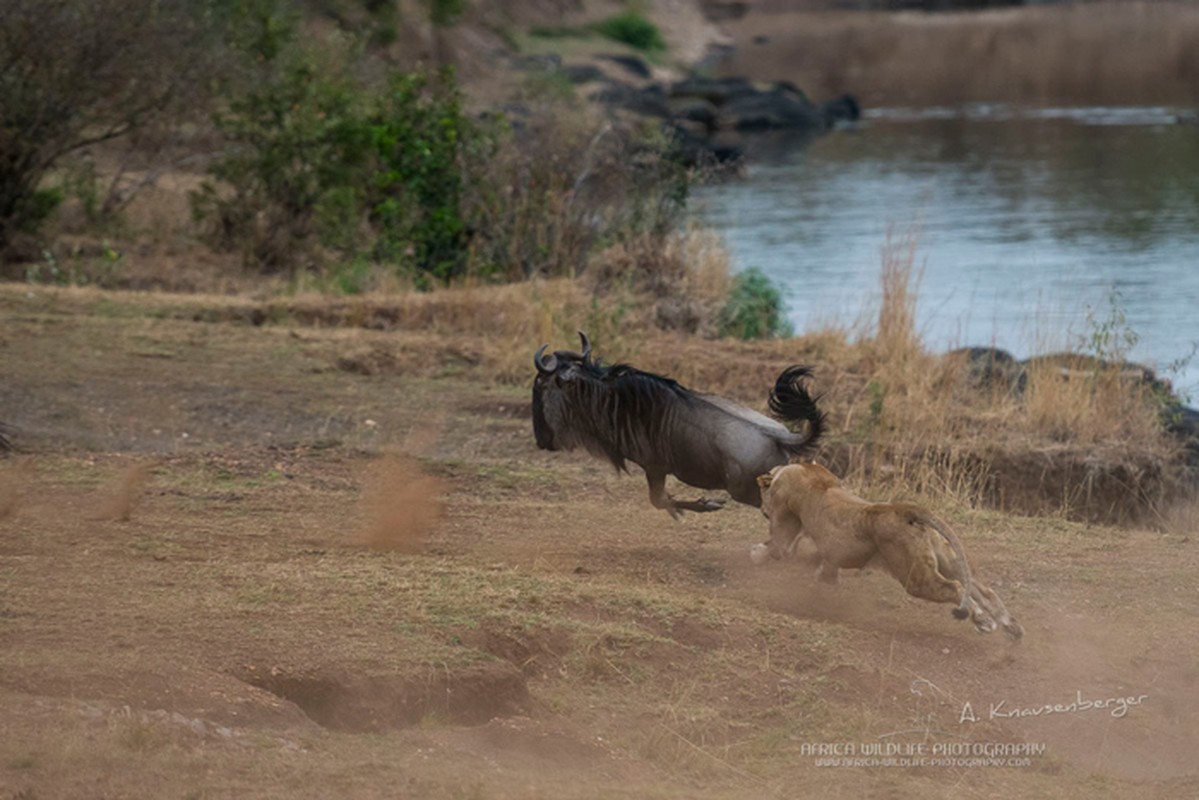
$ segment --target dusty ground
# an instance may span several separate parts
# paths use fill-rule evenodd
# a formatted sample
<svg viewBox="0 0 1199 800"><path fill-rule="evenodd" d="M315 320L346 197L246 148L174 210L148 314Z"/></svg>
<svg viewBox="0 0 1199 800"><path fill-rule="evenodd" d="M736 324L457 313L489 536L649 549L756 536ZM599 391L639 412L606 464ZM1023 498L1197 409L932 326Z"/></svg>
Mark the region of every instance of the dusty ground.
<svg viewBox="0 0 1199 800"><path fill-rule="evenodd" d="M883 575L847 576L838 588L817 587L799 564L753 567L746 550L766 532L758 512L741 508L675 521L649 507L640 477L617 475L584 455L540 453L530 434L527 381L496 381L465 335L330 328L162 313L160 301L94 293L70 303L70 293L7 286L0 289L0 419L16 427L21 454L0 460L0 798L443 797L902 797L927 796L1180 797L1199 793L1199 588L1195 537L947 508L980 569L1028 631L1022 643L978 635L942 608L909 599ZM822 766L817 749L851 744L866 762ZM990 715L1078 702L1083 706L1021 718ZM984 758L998 744L1032 745L1033 754ZM886 758L920 758L924 766L886 766ZM1111 698L1134 698L1133 705L1084 706ZM517 342L530 356L539 341Z"/></svg>

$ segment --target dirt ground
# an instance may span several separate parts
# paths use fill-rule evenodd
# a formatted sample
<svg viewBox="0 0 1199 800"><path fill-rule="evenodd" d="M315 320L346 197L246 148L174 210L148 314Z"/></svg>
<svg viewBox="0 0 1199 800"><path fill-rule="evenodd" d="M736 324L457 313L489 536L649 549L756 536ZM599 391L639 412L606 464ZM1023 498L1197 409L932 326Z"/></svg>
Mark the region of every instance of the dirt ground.
<svg viewBox="0 0 1199 800"><path fill-rule="evenodd" d="M0 460L0 799L48 798L974 797L1181 797L1199 794L1199 589L1194 536L946 508L978 568L1027 630L1023 641L980 635L939 607L909 598L883 574L847 575L837 587L818 586L802 563L751 565L747 549L765 536L765 522L755 509L735 508L676 521L649 506L641 476L621 476L586 455L538 452L530 430L528 380L497 380L466 335L426 331L377 331L163 313L159 303L125 295L0 286L0 414L20 451ZM735 346L712 345L712 358L734 358Z"/></svg>

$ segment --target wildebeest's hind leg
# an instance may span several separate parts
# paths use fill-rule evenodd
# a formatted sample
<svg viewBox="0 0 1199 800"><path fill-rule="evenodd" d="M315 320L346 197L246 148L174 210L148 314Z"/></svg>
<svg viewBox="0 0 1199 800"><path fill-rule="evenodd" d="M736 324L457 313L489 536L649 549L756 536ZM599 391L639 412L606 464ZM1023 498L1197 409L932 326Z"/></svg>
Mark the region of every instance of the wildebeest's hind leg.
<svg viewBox="0 0 1199 800"><path fill-rule="evenodd" d="M725 504L725 500L717 498L713 499L703 498L693 501L681 501L671 498L665 489L665 473L653 473L646 471L650 500L654 507L666 510L672 517L677 519L683 511L706 512L720 510Z"/></svg>

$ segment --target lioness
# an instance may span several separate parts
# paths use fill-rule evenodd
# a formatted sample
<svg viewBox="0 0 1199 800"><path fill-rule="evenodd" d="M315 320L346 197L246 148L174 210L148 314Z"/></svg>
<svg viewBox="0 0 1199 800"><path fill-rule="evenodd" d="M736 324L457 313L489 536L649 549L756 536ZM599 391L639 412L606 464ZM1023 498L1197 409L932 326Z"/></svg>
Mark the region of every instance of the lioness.
<svg viewBox="0 0 1199 800"><path fill-rule="evenodd" d="M771 540L767 545L758 545L751 553L757 562L765 549L776 558L792 553L801 534L809 535L820 557L820 580L836 584L840 568L856 568L882 564L904 586L908 593L919 598L944 603L958 603L952 614L959 619L971 618L979 632L990 633L1000 625L1015 639L1021 638L1024 629L1011 617L997 594L976 579L959 540L945 523L915 504L873 504L849 492L831 472L820 465L810 463L781 466L758 478L762 494L762 512L770 521Z"/></svg>

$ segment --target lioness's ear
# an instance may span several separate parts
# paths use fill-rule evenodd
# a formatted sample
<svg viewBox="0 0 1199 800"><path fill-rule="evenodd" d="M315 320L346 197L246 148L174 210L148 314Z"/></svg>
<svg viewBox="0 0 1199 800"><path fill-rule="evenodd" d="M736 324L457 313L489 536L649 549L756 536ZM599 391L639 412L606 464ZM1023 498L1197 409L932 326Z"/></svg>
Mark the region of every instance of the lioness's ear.
<svg viewBox="0 0 1199 800"><path fill-rule="evenodd" d="M765 474L757 476L757 481L761 489L766 489L771 486L773 479L773 474Z"/></svg>

